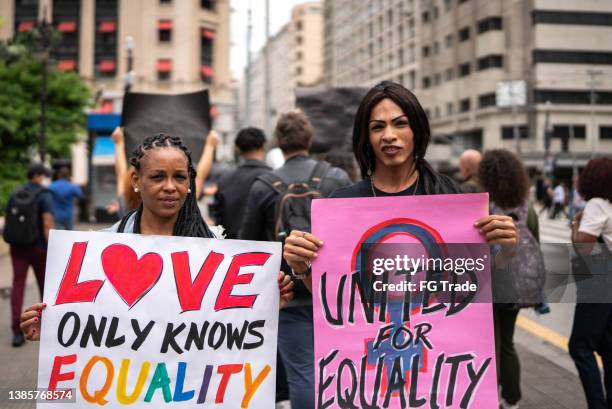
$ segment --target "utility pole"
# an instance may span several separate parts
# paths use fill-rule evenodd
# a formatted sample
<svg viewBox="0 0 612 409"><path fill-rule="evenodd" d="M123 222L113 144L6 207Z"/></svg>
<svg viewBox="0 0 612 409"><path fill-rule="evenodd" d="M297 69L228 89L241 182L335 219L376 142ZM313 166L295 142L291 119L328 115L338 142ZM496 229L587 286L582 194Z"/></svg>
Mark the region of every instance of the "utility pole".
<svg viewBox="0 0 612 409"><path fill-rule="evenodd" d="M589 80L587 84L590 88L590 117L591 139L591 158L593 158L597 150L597 146L598 134L595 119L595 106L597 98L595 91L595 87L602 84L595 79L604 73L600 70L596 70L590 69L586 71L588 76L589 76Z"/></svg>
<svg viewBox="0 0 612 409"><path fill-rule="evenodd" d="M134 42L133 37L127 36L124 43L127 53L127 67L125 79L124 90L125 95L130 91L133 81L133 75L134 77L133 68L133 56Z"/></svg>
<svg viewBox="0 0 612 409"><path fill-rule="evenodd" d="M245 70L245 122L244 126L250 126L250 114L251 112L250 107L251 103L250 99L251 95L251 77L250 73L251 65L251 47L252 25L252 10L250 4L247 13L248 13L246 41L247 62Z"/></svg>
<svg viewBox="0 0 612 409"><path fill-rule="evenodd" d="M42 67L42 77L40 99L40 117L39 140L39 154L41 163L45 163L46 157L46 135L47 119L46 115L47 105L47 88L48 66L49 55L52 47L52 41L53 31L52 26L47 19L47 11L46 6L43 9L43 19L37 23L37 37L35 46L37 55L41 59Z"/></svg>
<svg viewBox="0 0 612 409"><path fill-rule="evenodd" d="M270 95L270 58L269 54L270 44L270 7L269 0L265 0L265 30L266 42L264 50L264 91L265 129L266 136L269 136L271 132L270 115L271 108Z"/></svg>

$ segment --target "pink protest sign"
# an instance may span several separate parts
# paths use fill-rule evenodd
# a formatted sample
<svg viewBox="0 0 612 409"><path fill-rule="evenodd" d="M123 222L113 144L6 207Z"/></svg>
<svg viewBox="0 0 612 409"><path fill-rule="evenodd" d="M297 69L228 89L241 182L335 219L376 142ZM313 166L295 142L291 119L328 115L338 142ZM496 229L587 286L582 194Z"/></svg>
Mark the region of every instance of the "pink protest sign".
<svg viewBox="0 0 612 409"><path fill-rule="evenodd" d="M488 194L403 197L324 199L312 203L312 232L325 242L313 264L313 301L315 348L315 400L317 408L363 407L372 408L498 408L498 402L492 313L488 246L474 226L475 221L488 215Z"/></svg>

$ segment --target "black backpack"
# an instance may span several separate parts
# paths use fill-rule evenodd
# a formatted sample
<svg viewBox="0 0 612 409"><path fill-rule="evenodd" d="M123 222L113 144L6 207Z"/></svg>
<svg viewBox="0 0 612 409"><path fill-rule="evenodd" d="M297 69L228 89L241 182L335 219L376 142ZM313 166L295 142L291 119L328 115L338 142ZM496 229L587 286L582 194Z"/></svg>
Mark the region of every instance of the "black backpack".
<svg viewBox="0 0 612 409"><path fill-rule="evenodd" d="M39 187L32 189L28 189L23 187L11 194L10 202L10 206L5 216L5 224L3 233L3 237L6 242L13 245L21 245L26 246L35 244L41 235L41 230L38 201L38 195L48 190L43 187Z"/></svg>
<svg viewBox="0 0 612 409"><path fill-rule="evenodd" d="M321 180L332 166L328 162L320 161L315 166L308 180L304 182L287 183L274 173L268 173L261 175L258 179L263 181L279 193L279 196L275 211L275 224L274 233L277 240L282 241L290 234L291 230L297 230L310 232L311 226L311 200L323 197L320 191Z"/></svg>

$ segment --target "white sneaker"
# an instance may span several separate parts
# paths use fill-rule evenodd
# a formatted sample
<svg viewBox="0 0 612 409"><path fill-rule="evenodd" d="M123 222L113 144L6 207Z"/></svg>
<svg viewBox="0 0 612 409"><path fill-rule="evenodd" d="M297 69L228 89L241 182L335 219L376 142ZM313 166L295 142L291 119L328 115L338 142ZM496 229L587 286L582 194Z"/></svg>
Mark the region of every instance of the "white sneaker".
<svg viewBox="0 0 612 409"><path fill-rule="evenodd" d="M504 399L500 397L500 407L503 409L519 409L519 407L518 403L516 404L511 404L507 403Z"/></svg>
<svg viewBox="0 0 612 409"><path fill-rule="evenodd" d="M288 401L281 401L276 403L276 409L291 409L291 406L290 401L286 400Z"/></svg>

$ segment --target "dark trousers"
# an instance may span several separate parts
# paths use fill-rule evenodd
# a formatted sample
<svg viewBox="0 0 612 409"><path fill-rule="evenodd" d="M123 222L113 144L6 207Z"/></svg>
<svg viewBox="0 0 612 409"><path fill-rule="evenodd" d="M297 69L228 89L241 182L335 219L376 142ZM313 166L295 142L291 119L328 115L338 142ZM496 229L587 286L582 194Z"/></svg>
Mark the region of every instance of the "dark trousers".
<svg viewBox="0 0 612 409"><path fill-rule="evenodd" d="M565 207L563 203L554 203L554 207L552 216L551 217L552 219L556 219L558 214L563 214L567 217L569 218L568 214L565 211L564 207Z"/></svg>
<svg viewBox="0 0 612 409"><path fill-rule="evenodd" d="M10 246L10 252L13 270L13 281L11 293L11 319L13 334L18 334L20 331L20 316L22 311L26 279L29 267L32 266L35 274L41 299L43 295L45 270L46 262L46 249L36 246L29 246L25 247L19 246Z"/></svg>
<svg viewBox="0 0 612 409"><path fill-rule="evenodd" d="M520 364L518 356L514 347L513 339L517 317L519 309L510 308L500 304L494 304L493 312L494 314L494 324L497 367L498 384L501 388L501 395L508 404L515 404L519 402L521 398L520 381Z"/></svg>
<svg viewBox="0 0 612 409"><path fill-rule="evenodd" d="M578 371L589 409L612 409L612 304L600 304L578 303L576 305L573 325L569 343L569 351ZM598 352L602 359L604 370L605 395L600 372L593 352Z"/></svg>
<svg viewBox="0 0 612 409"><path fill-rule="evenodd" d="M289 396L292 409L311 409L315 408L314 395L314 346L312 306L302 306L300 307L289 307L281 310L279 316L278 348L281 354L286 373L289 389Z"/></svg>

